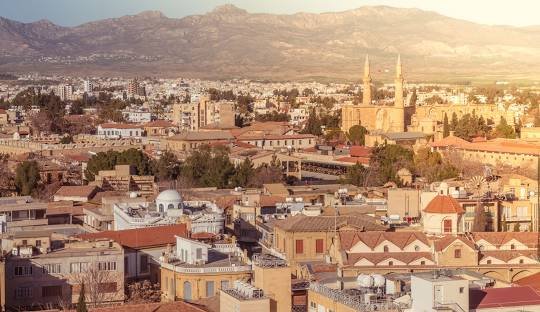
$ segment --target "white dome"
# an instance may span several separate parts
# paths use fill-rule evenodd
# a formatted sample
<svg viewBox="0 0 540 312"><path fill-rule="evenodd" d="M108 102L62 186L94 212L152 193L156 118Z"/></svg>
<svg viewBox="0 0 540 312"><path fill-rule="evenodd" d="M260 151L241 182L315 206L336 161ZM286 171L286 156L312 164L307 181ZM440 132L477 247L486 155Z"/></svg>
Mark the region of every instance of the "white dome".
<svg viewBox="0 0 540 312"><path fill-rule="evenodd" d="M165 190L158 195L156 199L156 205L159 212L166 212L172 209L183 209L182 197L178 191L174 190Z"/></svg>
<svg viewBox="0 0 540 312"><path fill-rule="evenodd" d="M166 190L162 192L157 196L156 201L179 202L177 201L183 201L179 192L175 190Z"/></svg>

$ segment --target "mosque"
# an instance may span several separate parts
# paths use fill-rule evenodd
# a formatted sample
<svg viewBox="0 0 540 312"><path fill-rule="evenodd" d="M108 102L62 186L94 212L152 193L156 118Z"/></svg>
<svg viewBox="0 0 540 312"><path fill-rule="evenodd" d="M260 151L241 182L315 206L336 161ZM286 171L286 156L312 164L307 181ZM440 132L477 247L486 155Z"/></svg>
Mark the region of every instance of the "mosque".
<svg viewBox="0 0 540 312"><path fill-rule="evenodd" d="M361 125L367 129L372 138L380 137L413 139L414 140L426 136L422 133L415 132L406 134L407 126L411 124L411 119L415 112L415 106L405 105L404 90L404 79L402 70L401 57L398 56L396 67L395 86L395 94L393 106L375 102L372 97L372 91L373 89L369 57L366 56L364 69L363 84L363 96L361 104L347 104L342 107L342 131L347 132L355 125Z"/></svg>
<svg viewBox="0 0 540 312"><path fill-rule="evenodd" d="M184 201L178 191L170 189L162 192L156 197L155 202L148 202L142 198L139 200L135 197L126 202L114 204L113 208L114 224L114 229L118 230L157 226L168 225L183 222L188 223L191 233L203 233L222 234L224 230L224 223L225 219L223 210L213 203L208 201Z"/></svg>

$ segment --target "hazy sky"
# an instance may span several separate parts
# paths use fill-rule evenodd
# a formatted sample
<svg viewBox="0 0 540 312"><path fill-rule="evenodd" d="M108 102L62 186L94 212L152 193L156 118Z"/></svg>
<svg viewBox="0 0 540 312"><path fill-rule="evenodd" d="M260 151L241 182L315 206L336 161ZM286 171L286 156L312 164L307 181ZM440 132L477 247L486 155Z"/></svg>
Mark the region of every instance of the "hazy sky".
<svg viewBox="0 0 540 312"><path fill-rule="evenodd" d="M522 26L540 24L540 1L536 0L369 0L0 0L0 16L25 22L35 21L41 19L48 19L60 25L71 26L94 20L131 14L135 14L145 10L159 10L169 17L181 17L193 14L202 14L211 10L217 5L231 3L250 12L261 12L287 14L299 12L316 12L339 11L355 8L365 5L387 5L399 7L413 7L435 11L448 16L488 24L498 24Z"/></svg>

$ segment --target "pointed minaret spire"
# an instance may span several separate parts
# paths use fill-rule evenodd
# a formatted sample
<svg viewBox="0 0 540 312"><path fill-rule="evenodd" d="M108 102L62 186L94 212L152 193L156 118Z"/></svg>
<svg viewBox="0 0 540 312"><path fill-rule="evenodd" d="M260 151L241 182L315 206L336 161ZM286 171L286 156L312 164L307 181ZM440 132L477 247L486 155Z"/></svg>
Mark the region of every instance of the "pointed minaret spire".
<svg viewBox="0 0 540 312"><path fill-rule="evenodd" d="M400 54L398 54L398 57L396 67L396 78L401 79L402 79L402 67Z"/></svg>
<svg viewBox="0 0 540 312"><path fill-rule="evenodd" d="M366 53L364 69L364 79L369 78L370 78L370 66L369 57Z"/></svg>
<svg viewBox="0 0 540 312"><path fill-rule="evenodd" d="M370 73L370 69L369 56L366 54L364 69L363 86L363 98L362 105L367 106L371 104L371 83L372 81Z"/></svg>
<svg viewBox="0 0 540 312"><path fill-rule="evenodd" d="M395 101L394 106L399 107L404 107L403 88L404 81L402 73L402 67L400 54L398 54L398 57L396 67L395 89Z"/></svg>

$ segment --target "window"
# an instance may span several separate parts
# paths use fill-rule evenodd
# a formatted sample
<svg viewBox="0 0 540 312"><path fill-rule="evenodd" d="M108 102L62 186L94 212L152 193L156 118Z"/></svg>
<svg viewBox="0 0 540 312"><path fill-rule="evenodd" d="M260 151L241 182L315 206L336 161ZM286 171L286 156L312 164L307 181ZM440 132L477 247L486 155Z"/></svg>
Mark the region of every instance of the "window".
<svg viewBox="0 0 540 312"><path fill-rule="evenodd" d="M159 212L164 212L164 205L163 204L159 204Z"/></svg>
<svg viewBox="0 0 540 312"><path fill-rule="evenodd" d="M423 259L420 263L420 265L425 265L425 261Z"/></svg>
<svg viewBox="0 0 540 312"><path fill-rule="evenodd" d="M30 266L16 266L14 269L14 275L17 276L25 276L32 275L32 267Z"/></svg>
<svg viewBox="0 0 540 312"><path fill-rule="evenodd" d="M15 289L15 297L18 298L28 298L32 297L32 289L28 287L20 287Z"/></svg>
<svg viewBox="0 0 540 312"><path fill-rule="evenodd" d="M27 240L22 240L22 244L23 246L27 246Z"/></svg>
<svg viewBox="0 0 540 312"><path fill-rule="evenodd" d="M51 273L56 274L61 273L61 265L59 264L44 264L43 267L43 273Z"/></svg>
<svg viewBox="0 0 540 312"><path fill-rule="evenodd" d="M55 286L46 286L42 287L42 297L61 297L62 295L62 287L59 285Z"/></svg>
<svg viewBox="0 0 540 312"><path fill-rule="evenodd" d="M511 244L510 247L511 250L514 250L515 249L515 245L513 244Z"/></svg>
<svg viewBox="0 0 540 312"><path fill-rule="evenodd" d="M98 262L98 270L101 271L116 271L116 262L112 261L108 261L110 262Z"/></svg>
<svg viewBox="0 0 540 312"><path fill-rule="evenodd" d="M168 207L168 209L174 209L174 205L173 204L169 204Z"/></svg>
<svg viewBox="0 0 540 312"><path fill-rule="evenodd" d="M486 263L488 264L492 264L492 260L487 260Z"/></svg>
<svg viewBox="0 0 540 312"><path fill-rule="evenodd" d="M393 266L393 261L389 261L388 264L389 266Z"/></svg>
<svg viewBox="0 0 540 312"><path fill-rule="evenodd" d="M415 245L414 248L414 250L418 252L420 249L421 248L417 245Z"/></svg>
<svg viewBox="0 0 540 312"><path fill-rule="evenodd" d="M214 296L214 281L206 281L206 295L207 297L211 297Z"/></svg>
<svg viewBox="0 0 540 312"><path fill-rule="evenodd" d="M310 305L312 308L316 308L317 306L318 305L314 302L312 301L311 300Z"/></svg>
<svg viewBox="0 0 540 312"><path fill-rule="evenodd" d="M443 222L443 229L444 233L451 233L452 231L452 220L448 219L445 219Z"/></svg>
<svg viewBox="0 0 540 312"><path fill-rule="evenodd" d="M196 259L202 259L202 248L197 248L196 251Z"/></svg>
<svg viewBox="0 0 540 312"><path fill-rule="evenodd" d="M295 248L296 246L295 250L297 254L302 254L303 252L303 240L296 240L295 243Z"/></svg>
<svg viewBox="0 0 540 312"><path fill-rule="evenodd" d="M75 273L84 272L86 271L88 267L88 263L86 262L76 262L74 263L70 263L70 273Z"/></svg>
<svg viewBox="0 0 540 312"><path fill-rule="evenodd" d="M461 249L455 249L454 252L454 258L461 258Z"/></svg>
<svg viewBox="0 0 540 312"><path fill-rule="evenodd" d="M36 247L39 247L37 248L41 247L42 242L40 241L42 240L36 240L36 244L35 242Z"/></svg>
<svg viewBox="0 0 540 312"><path fill-rule="evenodd" d="M522 260L521 258L519 261L520 264L523 264L524 262L523 258Z"/></svg>
<svg viewBox="0 0 540 312"><path fill-rule="evenodd" d="M324 244L323 246L324 242L323 239L316 239L316 253L319 254L324 252Z"/></svg>
<svg viewBox="0 0 540 312"><path fill-rule="evenodd" d="M459 289L459 293L461 294L464 293L464 287L460 287Z"/></svg>
<svg viewBox="0 0 540 312"><path fill-rule="evenodd" d="M140 260L140 272L143 273L147 273L149 269L148 256L149 255L141 255Z"/></svg>
<svg viewBox="0 0 540 312"><path fill-rule="evenodd" d="M221 284L221 289L228 289L229 287L229 281L227 280L222 280L220 284Z"/></svg>
<svg viewBox="0 0 540 312"><path fill-rule="evenodd" d="M385 252L389 252L389 248L386 244L383 248L384 253Z"/></svg>

